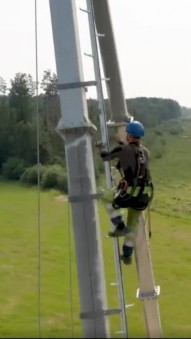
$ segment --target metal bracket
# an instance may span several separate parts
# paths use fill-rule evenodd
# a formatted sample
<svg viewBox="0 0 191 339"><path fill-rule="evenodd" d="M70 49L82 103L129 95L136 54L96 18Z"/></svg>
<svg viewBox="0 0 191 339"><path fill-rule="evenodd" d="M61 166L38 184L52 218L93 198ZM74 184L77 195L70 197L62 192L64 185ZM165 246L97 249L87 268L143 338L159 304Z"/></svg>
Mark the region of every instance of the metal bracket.
<svg viewBox="0 0 191 339"><path fill-rule="evenodd" d="M61 90L72 89L85 87L84 88L87 86L94 86L98 83L95 81L86 81L84 82L74 82L62 84L58 84L57 87L58 90Z"/></svg>
<svg viewBox="0 0 191 339"><path fill-rule="evenodd" d="M72 195L68 196L68 201L73 202L80 202L94 199L98 199L104 194L102 193L96 193L92 194L88 194L76 195Z"/></svg>
<svg viewBox="0 0 191 339"><path fill-rule="evenodd" d="M112 127L119 127L126 126L128 122L133 121L132 119L134 118L130 117L132 118L126 117L124 118L125 120L121 122L110 121L112 120L107 121L107 126Z"/></svg>
<svg viewBox="0 0 191 339"><path fill-rule="evenodd" d="M137 292L136 297L141 300L150 299L156 299L160 293L160 286L155 286L155 287L154 291L145 292L141 292L140 289L137 289Z"/></svg>
<svg viewBox="0 0 191 339"><path fill-rule="evenodd" d="M80 319L91 319L100 317L105 316L111 315L113 314L117 314L121 313L121 309L115 308L117 309L111 309L103 310L92 312L84 312L80 313Z"/></svg>

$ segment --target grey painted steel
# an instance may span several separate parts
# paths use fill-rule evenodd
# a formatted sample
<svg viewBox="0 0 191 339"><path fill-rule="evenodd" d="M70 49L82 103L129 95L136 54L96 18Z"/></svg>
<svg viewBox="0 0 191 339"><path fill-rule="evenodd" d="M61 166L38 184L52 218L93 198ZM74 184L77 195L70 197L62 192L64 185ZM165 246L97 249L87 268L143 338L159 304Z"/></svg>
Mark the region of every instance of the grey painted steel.
<svg viewBox="0 0 191 339"><path fill-rule="evenodd" d="M87 319L82 320L83 333L85 338L107 338L110 336L108 319L103 312L107 307L102 250L100 230L97 203L96 199L90 199L71 203L72 214L76 252L76 256L80 297L80 313L103 313L99 318ZM96 188L90 130L85 127L92 124L89 122L87 105L84 88L80 88L61 90L60 94L61 112L62 116L58 127L61 133L65 131L62 135L65 141L65 147L68 175L69 196L77 196L89 194L96 194ZM59 84L83 82L83 76L78 31L75 3L74 0L65 1L61 0L49 0L52 24L55 53L58 79Z"/></svg>
<svg viewBox="0 0 191 339"><path fill-rule="evenodd" d="M101 198L102 194L103 193L96 193L94 194L90 194L78 195L74 195L76 196L72 195L68 196L68 201L72 202L85 201L93 199L97 199Z"/></svg>
<svg viewBox="0 0 191 339"><path fill-rule="evenodd" d="M78 88L82 87L86 88L88 86L95 86L96 84L96 82L94 81L86 81L82 82L78 82L68 83L62 84L58 84L57 89L60 90L65 89L63 90L67 89Z"/></svg>
<svg viewBox="0 0 191 339"><path fill-rule="evenodd" d="M108 146L108 135L106 121L106 114L105 110L103 93L100 68L99 57L97 42L95 24L94 11L93 4L92 0L86 0L87 5L87 9L89 24L91 43L94 65L94 71L97 84L97 93L100 124L102 140L102 143ZM124 337L127 338L128 336L127 322L126 313L126 309L123 290L123 284L121 271L119 259L119 243L118 239L114 239L113 242L114 246L115 258L115 263L118 291L119 306L121 310L120 314L121 320L122 332ZM112 186L110 166L108 162L105 162L105 171L107 188L111 188Z"/></svg>
<svg viewBox="0 0 191 339"><path fill-rule="evenodd" d="M102 312L86 313L80 314L80 318L82 319L86 318L84 319L91 319L97 317L103 316L103 314L106 315L112 315L121 313L121 309L119 309L115 308L117 309L113 309L103 310Z"/></svg>
<svg viewBox="0 0 191 339"><path fill-rule="evenodd" d="M117 122L123 122L127 120L130 116L127 109L121 77L117 53L113 31L111 16L109 7L108 0L92 0L94 11L96 26L98 34L104 34L104 37L100 37L99 40L100 52L102 57L103 67L105 78L110 78L106 83L108 96L110 105L111 113L111 120Z"/></svg>
<svg viewBox="0 0 191 339"><path fill-rule="evenodd" d="M146 231L146 227L144 218L144 214L142 213L139 220L139 224L137 230L137 234L135 242L135 254L136 262L139 284L139 289L137 295L142 302L143 306L145 320L147 333L148 338L162 338L162 333L160 317L157 297L159 296L160 288L155 286L155 284L151 259L148 241L148 236Z"/></svg>

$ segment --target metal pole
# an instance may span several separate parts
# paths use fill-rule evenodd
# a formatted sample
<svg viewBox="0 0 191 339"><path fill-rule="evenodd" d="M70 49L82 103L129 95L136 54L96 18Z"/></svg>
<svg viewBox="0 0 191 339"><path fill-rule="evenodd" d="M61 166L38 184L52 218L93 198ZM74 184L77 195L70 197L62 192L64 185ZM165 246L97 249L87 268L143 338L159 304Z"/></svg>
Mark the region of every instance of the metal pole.
<svg viewBox="0 0 191 339"><path fill-rule="evenodd" d="M139 282L139 288L137 292L137 297L142 301L144 313L146 327L148 338L162 338L162 331L158 303L157 299L160 293L160 287L155 285L155 283L149 247L148 241L149 242L148 236L146 231L145 218L144 213L141 213L140 217L138 221L137 234L135 240L135 252L136 264Z"/></svg>
<svg viewBox="0 0 191 339"><path fill-rule="evenodd" d="M85 91L86 84L83 80L82 62L80 55L80 50L75 3L74 0L65 1L61 0L49 0L52 24L58 81L58 87L60 92L61 114L62 115L58 125L58 129L65 142L65 148L68 176L68 187L69 199L71 203L74 233L80 297L80 317L82 320L84 338L109 338L109 325L105 313L106 305L107 307L104 273L102 249L98 215L96 187L91 140L91 136L95 128L89 120Z"/></svg>
<svg viewBox="0 0 191 339"><path fill-rule="evenodd" d="M128 120L129 120L130 116L127 110L124 94L120 71L119 66L117 53L115 43L111 18L109 6L107 0L103 0L99 1L95 0L92 0L94 11L96 26L98 34L104 34L103 38L99 39L99 43L105 77L108 81L106 82L107 86L107 91L110 105L111 113L111 118L112 122L116 123L121 124Z"/></svg>

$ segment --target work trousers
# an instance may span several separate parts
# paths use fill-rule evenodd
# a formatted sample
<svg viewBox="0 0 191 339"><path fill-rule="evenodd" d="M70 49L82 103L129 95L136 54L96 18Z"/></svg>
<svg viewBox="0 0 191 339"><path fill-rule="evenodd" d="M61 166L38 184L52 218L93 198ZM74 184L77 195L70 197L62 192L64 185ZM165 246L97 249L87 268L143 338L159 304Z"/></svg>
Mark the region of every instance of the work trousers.
<svg viewBox="0 0 191 339"><path fill-rule="evenodd" d="M114 229L120 224L125 224L123 225L127 227L127 232L124 238L122 250L123 250L123 254L128 257L128 256L132 255L133 250L135 242L136 235L139 223L139 219L141 215L141 211L139 211L129 207L127 210L127 222L125 223L121 213L122 209L114 209L112 205L113 197L113 190L107 190L103 195L102 200L108 213L110 217L110 220L112 224ZM124 211L127 209L123 209Z"/></svg>

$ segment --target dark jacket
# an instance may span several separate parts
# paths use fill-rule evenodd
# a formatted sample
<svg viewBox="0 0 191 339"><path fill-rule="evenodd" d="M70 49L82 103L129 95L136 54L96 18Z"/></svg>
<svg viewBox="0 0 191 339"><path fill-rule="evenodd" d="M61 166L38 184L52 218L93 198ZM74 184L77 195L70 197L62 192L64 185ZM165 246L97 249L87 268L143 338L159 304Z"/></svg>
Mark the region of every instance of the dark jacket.
<svg viewBox="0 0 191 339"><path fill-rule="evenodd" d="M122 144L116 147L112 150L110 152L102 151L100 155L104 161L109 161L114 159L118 159L117 168L120 169L120 166L123 171L125 179L129 182L133 181L133 179L135 179L137 175L137 157L139 153L140 148L141 149L144 155L145 159L145 166L146 172L145 174L148 180L150 180L149 161L149 150L144 146L138 143L131 142L131 143L126 144Z"/></svg>

